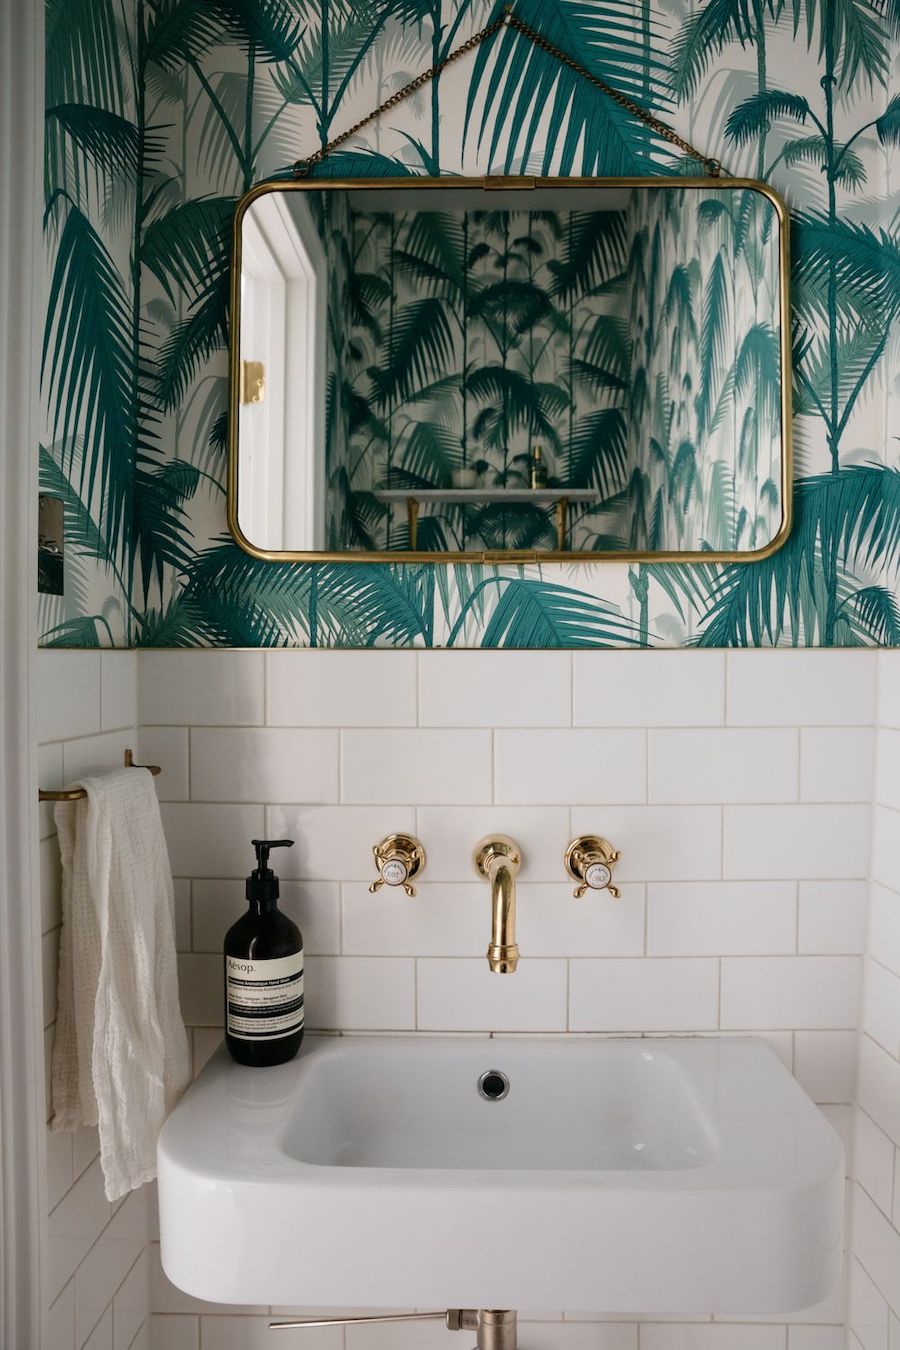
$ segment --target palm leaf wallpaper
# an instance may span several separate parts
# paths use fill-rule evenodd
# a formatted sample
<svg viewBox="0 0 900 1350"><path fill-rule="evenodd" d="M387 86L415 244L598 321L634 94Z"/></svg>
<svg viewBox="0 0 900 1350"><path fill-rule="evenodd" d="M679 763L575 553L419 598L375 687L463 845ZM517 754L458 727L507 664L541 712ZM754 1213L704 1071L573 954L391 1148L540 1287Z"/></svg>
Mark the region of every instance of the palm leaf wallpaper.
<svg viewBox="0 0 900 1350"><path fill-rule="evenodd" d="M736 174L763 178L784 195L792 214L795 531L768 562L745 565L558 564L523 568L394 564L261 564L240 551L225 532L225 424L230 214L250 184L285 171L488 22L500 5L483 0L47 0L46 237L49 279L43 369L46 434L40 460L42 489L65 501L66 596L41 598L45 645L614 646L895 645L900 637L900 429L894 426L900 365L900 240L895 179L900 107L889 86L900 52L896 0L744 5L701 0L516 0L521 17L611 84L655 111ZM670 277L653 324L627 344L612 324L597 331L569 369L585 388L607 381L595 412L581 412L564 448L572 472L609 472L648 541L659 528L661 494L697 494L710 539L760 534L773 501L764 477L752 484L757 507L741 516L729 476L691 453L701 431L726 437L740 474L756 473L743 450L772 418L771 338L751 324L729 369L722 362L733 277L712 252L702 279ZM685 171L664 142L514 33L506 30L329 158L315 172L334 175L513 172L654 175ZM412 331L397 334L393 380L361 401L351 379L357 353L348 333L331 333L339 373L328 388L335 437L381 436L384 406L406 399L425 368ZM640 363L636 385L661 429L653 465L622 482L610 376ZM421 325L458 283L459 240L407 240L406 283ZM436 420L403 442L407 469L484 455ZM719 211L701 224L754 275L755 226L744 213ZM509 376L487 375L471 393L484 410L481 441L521 394ZM333 285L351 288L355 326L362 332L384 302L376 270L350 281L351 257ZM342 524L361 541L381 526L347 471ZM543 278L529 248L520 263L525 281L561 305L567 285ZM557 383L545 404L521 411L524 440L542 415L552 431ZM665 221L647 231L665 253ZM432 379L435 404L457 396ZM347 445L329 444L330 463L337 465Z"/></svg>
<svg viewBox="0 0 900 1350"><path fill-rule="evenodd" d="M615 210L347 211L327 193L310 194L329 262L331 358L336 390L329 431L327 548L409 549L405 502L383 503L378 492L451 488L454 470L474 469L481 489L498 494L496 501L426 505L419 521L419 542L437 552L556 547L553 506L503 503L504 490L528 487L530 467L539 450L551 485L593 492L596 500L570 504L568 547L578 551L749 551L768 545L782 524L779 302L777 219L773 204L756 191L678 188L621 193ZM635 509L636 485L651 512Z"/></svg>

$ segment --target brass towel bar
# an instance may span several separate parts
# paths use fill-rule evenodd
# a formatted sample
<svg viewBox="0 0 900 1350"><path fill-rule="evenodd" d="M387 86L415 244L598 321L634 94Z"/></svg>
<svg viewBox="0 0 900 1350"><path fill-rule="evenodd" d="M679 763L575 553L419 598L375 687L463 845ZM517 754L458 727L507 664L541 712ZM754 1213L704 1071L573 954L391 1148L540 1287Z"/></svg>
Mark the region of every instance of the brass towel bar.
<svg viewBox="0 0 900 1350"><path fill-rule="evenodd" d="M39 789L39 802L52 801L56 802L63 801L73 801L86 798L87 794L83 788L60 790L47 790ZM157 776L161 771L160 767L155 765L139 765L134 763L132 749L126 749L124 755L124 766L131 768L146 768L152 775Z"/></svg>

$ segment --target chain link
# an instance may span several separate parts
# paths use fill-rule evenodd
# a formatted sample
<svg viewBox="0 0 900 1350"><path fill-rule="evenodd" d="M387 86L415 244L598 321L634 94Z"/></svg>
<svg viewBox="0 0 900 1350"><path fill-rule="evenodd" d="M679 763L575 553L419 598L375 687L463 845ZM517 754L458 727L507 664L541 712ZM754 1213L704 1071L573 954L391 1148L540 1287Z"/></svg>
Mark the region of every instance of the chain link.
<svg viewBox="0 0 900 1350"><path fill-rule="evenodd" d="M304 178L335 149L356 135L360 130L400 103L440 74L450 65L491 38L504 27L510 27L590 83L662 138L673 144L687 156L703 164L709 176L718 177L722 167L718 160L702 154L665 123L648 112L637 103L609 85L537 32L513 13L511 5L507 5L500 16L447 55L444 60L424 71L358 122L332 139L310 156L295 162L293 172L295 178Z"/></svg>

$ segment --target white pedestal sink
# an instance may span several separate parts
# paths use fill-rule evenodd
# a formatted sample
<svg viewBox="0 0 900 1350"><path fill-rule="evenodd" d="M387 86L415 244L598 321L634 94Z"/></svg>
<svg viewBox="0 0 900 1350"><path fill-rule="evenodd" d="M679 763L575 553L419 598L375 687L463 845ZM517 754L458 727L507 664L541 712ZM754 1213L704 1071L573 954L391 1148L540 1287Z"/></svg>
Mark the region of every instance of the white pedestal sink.
<svg viewBox="0 0 900 1350"><path fill-rule="evenodd" d="M267 1071L237 1066L220 1049L165 1124L158 1149L162 1264L173 1283L197 1297L220 1302L351 1307L557 1308L600 1312L773 1314L793 1312L824 1299L839 1276L842 1243L843 1159L839 1139L767 1045L758 1039L688 1038L307 1037L297 1061ZM478 1081L490 1069L507 1077L510 1091L501 1100L485 1100Z"/></svg>

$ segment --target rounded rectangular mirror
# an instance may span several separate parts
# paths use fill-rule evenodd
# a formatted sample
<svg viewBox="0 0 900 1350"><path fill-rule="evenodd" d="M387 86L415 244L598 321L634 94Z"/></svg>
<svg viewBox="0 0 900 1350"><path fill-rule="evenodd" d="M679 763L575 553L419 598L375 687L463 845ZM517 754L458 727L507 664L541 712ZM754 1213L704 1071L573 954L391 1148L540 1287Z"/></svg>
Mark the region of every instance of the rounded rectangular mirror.
<svg viewBox="0 0 900 1350"><path fill-rule="evenodd" d="M775 551L790 530L790 353L787 216L781 200L761 182L711 179L414 179L279 182L255 187L236 210L232 310L229 524L240 545L256 556L278 559L505 560L753 560Z"/></svg>

